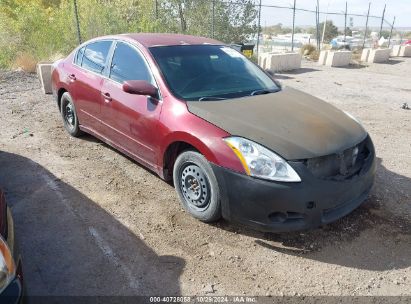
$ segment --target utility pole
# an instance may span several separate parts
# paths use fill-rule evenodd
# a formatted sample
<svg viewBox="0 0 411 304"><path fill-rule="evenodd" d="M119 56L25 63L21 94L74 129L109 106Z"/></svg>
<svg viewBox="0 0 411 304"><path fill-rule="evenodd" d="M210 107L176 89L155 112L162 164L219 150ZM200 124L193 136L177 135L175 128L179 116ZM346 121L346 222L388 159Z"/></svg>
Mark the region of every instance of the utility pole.
<svg viewBox="0 0 411 304"><path fill-rule="evenodd" d="M370 12L371 2L369 4L367 16L366 21L364 36L363 41L363 48L365 47L365 43L367 35L368 29L368 24L369 16Z"/></svg>
<svg viewBox="0 0 411 304"><path fill-rule="evenodd" d="M215 0L212 0L212 38L214 38L215 34Z"/></svg>
<svg viewBox="0 0 411 304"><path fill-rule="evenodd" d="M320 39L319 35L320 33L318 29L318 6L315 6L315 23L316 37L317 47L318 51L320 48L318 44L320 40L319 37Z"/></svg>
<svg viewBox="0 0 411 304"><path fill-rule="evenodd" d="M156 21L158 21L158 0L155 0L155 13Z"/></svg>
<svg viewBox="0 0 411 304"><path fill-rule="evenodd" d="M76 24L77 30L77 35L79 44L83 43L82 42L80 27L78 11L77 2L77 0L73 0L74 4L74 11Z"/></svg>
<svg viewBox="0 0 411 304"><path fill-rule="evenodd" d="M381 38L383 25L385 14L386 9L386 5L385 3L382 16L381 21L379 36L379 38Z"/></svg>
<svg viewBox="0 0 411 304"><path fill-rule="evenodd" d="M321 45L323 45L325 34L327 22L329 7L329 3L328 1L327 8L327 9L324 23L322 36Z"/></svg>
<svg viewBox="0 0 411 304"><path fill-rule="evenodd" d="M347 25L347 2L346 0L345 13L345 19L344 34L344 42L346 42Z"/></svg>
<svg viewBox="0 0 411 304"><path fill-rule="evenodd" d="M317 0L317 4L316 17L316 32L317 36L316 37L317 45L317 49L320 50L320 31L319 27L320 17L319 10L320 12L319 1L320 0Z"/></svg>
<svg viewBox="0 0 411 304"><path fill-rule="evenodd" d="M294 50L294 38L295 26L295 22L296 6L296 0L294 0L293 11L293 17L292 34L291 49L292 53Z"/></svg>
<svg viewBox="0 0 411 304"><path fill-rule="evenodd" d="M258 59L259 51L259 45L260 35L260 31L261 25L260 27L261 21L261 14L262 0L260 0L259 3L258 21L257 36L257 50L256 55L257 53L257 57Z"/></svg>
<svg viewBox="0 0 411 304"><path fill-rule="evenodd" d="M394 16L393 22L391 28L390 35L388 43L388 47L389 49L390 45L392 35L395 22L396 17Z"/></svg>

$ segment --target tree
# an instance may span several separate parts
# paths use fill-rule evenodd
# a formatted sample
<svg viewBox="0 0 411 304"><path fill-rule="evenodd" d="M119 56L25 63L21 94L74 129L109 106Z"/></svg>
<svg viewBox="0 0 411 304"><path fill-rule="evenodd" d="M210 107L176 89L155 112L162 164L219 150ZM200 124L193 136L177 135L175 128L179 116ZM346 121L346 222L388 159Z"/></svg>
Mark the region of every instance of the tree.
<svg viewBox="0 0 411 304"><path fill-rule="evenodd" d="M221 0L208 1L198 0L169 0L161 2L162 19L164 18L170 20L174 25L169 26L169 30L203 36L211 36L213 27L212 23L214 20L214 37L225 42L243 42L248 39L251 35L257 32L256 19L257 13L252 0L239 0L234 3ZM214 4L214 17L213 14L213 2Z"/></svg>
<svg viewBox="0 0 411 304"><path fill-rule="evenodd" d="M386 30L382 30L384 31L381 31L381 37L385 37L383 38L388 39L390 36L390 31Z"/></svg>
<svg viewBox="0 0 411 304"><path fill-rule="evenodd" d="M324 42L328 43L334 38L337 36L338 36L338 28L333 24L334 23L330 20L326 22L325 27L325 33L324 30L324 22L321 22L319 25L320 32L322 38L322 34L324 31Z"/></svg>

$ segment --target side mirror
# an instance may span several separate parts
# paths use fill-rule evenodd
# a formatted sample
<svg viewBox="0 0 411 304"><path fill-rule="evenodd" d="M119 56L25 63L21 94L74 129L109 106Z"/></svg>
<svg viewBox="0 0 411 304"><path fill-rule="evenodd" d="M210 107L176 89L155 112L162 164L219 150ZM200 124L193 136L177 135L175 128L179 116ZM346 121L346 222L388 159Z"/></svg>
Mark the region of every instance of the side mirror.
<svg viewBox="0 0 411 304"><path fill-rule="evenodd" d="M157 99L158 97L158 89L154 86L148 82L143 80L128 80L123 83L123 91L132 94L149 96Z"/></svg>

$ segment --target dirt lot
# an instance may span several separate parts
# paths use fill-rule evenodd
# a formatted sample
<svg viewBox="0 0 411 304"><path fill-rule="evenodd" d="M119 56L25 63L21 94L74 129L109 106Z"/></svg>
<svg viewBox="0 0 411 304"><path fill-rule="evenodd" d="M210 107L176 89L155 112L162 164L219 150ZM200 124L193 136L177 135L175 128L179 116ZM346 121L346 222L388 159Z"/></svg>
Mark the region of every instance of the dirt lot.
<svg viewBox="0 0 411 304"><path fill-rule="evenodd" d="M70 138L63 129L59 114L51 97L42 94L36 76L17 72L0 72L0 186L4 188L15 218L16 232L22 252L28 295L258 295L411 295L411 110L400 109L406 101L411 107L411 59L397 59L388 63L368 67L326 68L307 62L297 72L277 75L283 83L306 91L350 112L361 120L370 133L375 143L378 159L377 179L370 198L355 212L334 224L311 231L299 233L270 234L255 232L224 222L211 225L201 223L183 212L173 187L106 145L89 136L78 139Z"/></svg>

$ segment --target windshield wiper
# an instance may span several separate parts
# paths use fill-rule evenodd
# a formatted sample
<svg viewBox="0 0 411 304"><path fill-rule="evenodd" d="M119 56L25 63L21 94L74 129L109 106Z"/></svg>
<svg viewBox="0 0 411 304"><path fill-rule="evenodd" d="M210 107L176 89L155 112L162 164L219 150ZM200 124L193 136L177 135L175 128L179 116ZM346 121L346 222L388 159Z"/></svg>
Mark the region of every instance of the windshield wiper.
<svg viewBox="0 0 411 304"><path fill-rule="evenodd" d="M224 100L228 98L217 97L209 96L208 96L204 96L206 97L202 97L197 100L200 101L209 101Z"/></svg>
<svg viewBox="0 0 411 304"><path fill-rule="evenodd" d="M261 95L265 94L274 93L279 91L279 89L275 90L261 89L260 90L256 90L252 92L251 92L250 96Z"/></svg>

